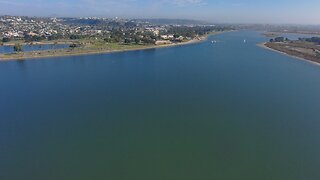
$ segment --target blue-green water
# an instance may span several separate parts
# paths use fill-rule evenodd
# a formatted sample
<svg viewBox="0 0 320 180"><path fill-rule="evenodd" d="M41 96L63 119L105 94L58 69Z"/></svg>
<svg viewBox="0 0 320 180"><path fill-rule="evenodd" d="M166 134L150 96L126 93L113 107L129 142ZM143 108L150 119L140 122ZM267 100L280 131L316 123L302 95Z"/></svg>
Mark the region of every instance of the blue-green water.
<svg viewBox="0 0 320 180"><path fill-rule="evenodd" d="M268 40L257 32L244 31L223 34L211 37L206 42L178 47L110 54L23 61L0 62L0 180L103 180L127 180L131 179L144 180L206 180L210 179L233 180L263 179L268 180L283 180L320 179L320 67L312 64L257 47L257 43ZM210 40L218 40L217 44L212 44Z"/></svg>
<svg viewBox="0 0 320 180"><path fill-rule="evenodd" d="M42 45L24 45L22 48L24 52L37 51L51 50L58 49L62 49L69 48L69 45L67 44L44 44ZM14 47L12 46L0 46L0 54L5 54L14 53Z"/></svg>

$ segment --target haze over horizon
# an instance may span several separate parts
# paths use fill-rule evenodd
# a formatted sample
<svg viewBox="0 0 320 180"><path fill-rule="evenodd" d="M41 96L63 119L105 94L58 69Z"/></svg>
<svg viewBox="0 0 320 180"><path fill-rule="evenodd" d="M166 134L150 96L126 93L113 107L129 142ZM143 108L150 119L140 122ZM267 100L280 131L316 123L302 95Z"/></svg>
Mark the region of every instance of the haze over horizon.
<svg viewBox="0 0 320 180"><path fill-rule="evenodd" d="M309 0L302 2L298 0L271 0L267 1L259 0L205 0L160 0L156 1L146 0L77 0L70 0L66 1L60 0L48 0L44 1L40 0L0 0L0 4L1 8L0 15L17 15L34 16L83 17L87 16L110 17L133 18L159 18L182 19L192 19L201 20L218 23L267 23L304 24L320 24L320 11L317 10L320 6L320 1L316 0Z"/></svg>

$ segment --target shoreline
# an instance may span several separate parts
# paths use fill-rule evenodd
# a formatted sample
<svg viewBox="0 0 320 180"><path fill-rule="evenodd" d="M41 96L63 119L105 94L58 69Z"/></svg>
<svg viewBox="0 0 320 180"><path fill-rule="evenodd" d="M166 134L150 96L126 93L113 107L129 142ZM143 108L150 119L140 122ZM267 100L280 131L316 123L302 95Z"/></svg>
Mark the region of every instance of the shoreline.
<svg viewBox="0 0 320 180"><path fill-rule="evenodd" d="M256 45L259 46L261 48L268 50L284 55L295 59L304 61L310 63L314 65L320 66L320 63L307 59L297 56L291 55L285 52L280 51L269 47L267 45L266 47L266 42L262 42L264 43L260 43Z"/></svg>
<svg viewBox="0 0 320 180"><path fill-rule="evenodd" d="M86 49L82 51L84 52L79 52L65 51L61 53L63 54L42 54L44 55L36 54L29 54L25 57L24 54L19 54L23 56L20 57L18 56L16 57L1 57L1 54L0 57L0 62L3 61L7 61L26 60L39 59L43 58L64 57L81 56L90 55L105 54L116 53L133 51L144 50L155 49L162 48L166 48L182 46L191 44L195 44L200 43L208 39L209 36L213 35L217 35L222 33L224 32L215 32L200 37L196 39L193 39L189 41L178 43L169 44L163 45L153 45L141 47L137 47L117 50L118 49L112 50L94 50ZM34 51L32 52L27 52L30 53L40 53L44 51ZM43 45L48 43L39 43ZM50 51L46 51L44 52L48 52ZM62 49L65 50L67 49Z"/></svg>

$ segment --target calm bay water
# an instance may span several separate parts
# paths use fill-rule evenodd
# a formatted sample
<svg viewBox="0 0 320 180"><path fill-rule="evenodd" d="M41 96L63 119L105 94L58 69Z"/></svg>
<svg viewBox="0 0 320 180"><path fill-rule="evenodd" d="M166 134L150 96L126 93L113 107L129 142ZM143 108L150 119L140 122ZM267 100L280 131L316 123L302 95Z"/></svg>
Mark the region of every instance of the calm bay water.
<svg viewBox="0 0 320 180"><path fill-rule="evenodd" d="M23 50L24 52L37 51L49 50L56 49L60 49L69 48L69 45L67 44L46 44L42 45L25 45L23 46ZM13 46L0 46L0 54L3 54L14 53L14 50Z"/></svg>
<svg viewBox="0 0 320 180"><path fill-rule="evenodd" d="M156 179L181 180L234 179L238 180L259 179L274 180L293 179L320 179L320 94L320 67L315 65L257 47L256 44L268 40L257 32L244 31L228 33L210 37L206 42L179 47L90 56L55 58L40 60L0 62L0 180L7 180L59 180L82 180L94 179L125 180L134 179L144 180ZM210 40L218 40L217 44L212 44Z"/></svg>

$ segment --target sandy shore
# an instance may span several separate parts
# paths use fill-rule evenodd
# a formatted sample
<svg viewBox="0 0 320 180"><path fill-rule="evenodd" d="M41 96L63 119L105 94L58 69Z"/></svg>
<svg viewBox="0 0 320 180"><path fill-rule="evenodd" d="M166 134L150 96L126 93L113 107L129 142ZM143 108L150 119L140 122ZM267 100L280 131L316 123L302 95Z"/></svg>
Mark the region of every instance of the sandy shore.
<svg viewBox="0 0 320 180"><path fill-rule="evenodd" d="M320 66L320 63L310 60L306 59L296 56L291 55L281 51L275 50L277 49L273 49L269 47L268 47L264 44L266 44L265 42L263 43L257 44L257 46L261 47L261 48L273 51L289 57L290 57L300 60L310 63L312 63L312 64Z"/></svg>
<svg viewBox="0 0 320 180"><path fill-rule="evenodd" d="M162 48L166 48L180 46L191 44L199 43L203 41L207 40L208 36L213 35L220 34L218 33L213 33L215 34L211 34L194 39L186 42L169 44L163 45L155 45L145 46L133 48L121 49L117 50L99 49L85 49L77 51L76 50L72 51L70 51L63 49L59 52L55 53L51 51L40 51L28 52L24 54L25 53L8 55L8 57L5 56L7 55L0 55L0 61L21 60L37 59L42 58L58 57L79 56L87 55L100 54L104 54L120 52L134 51L141 50L153 49ZM47 44L45 43L37 43L40 44Z"/></svg>

